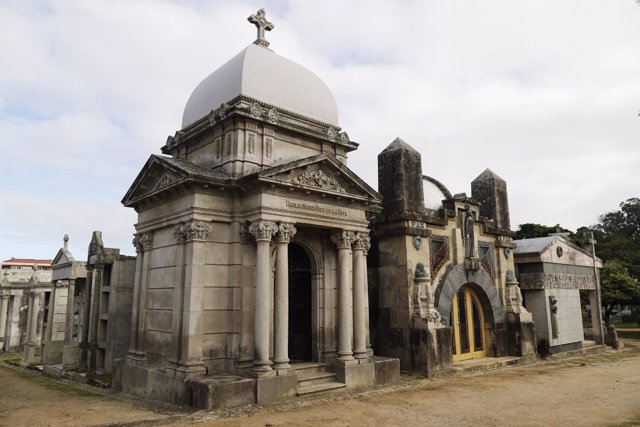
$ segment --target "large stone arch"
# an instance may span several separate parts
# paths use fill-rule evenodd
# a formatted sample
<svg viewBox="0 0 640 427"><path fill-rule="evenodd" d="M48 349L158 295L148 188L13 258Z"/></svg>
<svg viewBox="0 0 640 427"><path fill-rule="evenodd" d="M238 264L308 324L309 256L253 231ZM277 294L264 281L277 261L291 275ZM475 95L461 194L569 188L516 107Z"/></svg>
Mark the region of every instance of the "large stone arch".
<svg viewBox="0 0 640 427"><path fill-rule="evenodd" d="M496 287L492 279L488 273L482 269L475 271L467 271L463 265L450 265L438 284L435 295L435 304L443 319L449 324L453 299L459 288L466 284L472 287L476 292L482 304L487 321L494 325L505 322L506 313L501 301Z"/></svg>

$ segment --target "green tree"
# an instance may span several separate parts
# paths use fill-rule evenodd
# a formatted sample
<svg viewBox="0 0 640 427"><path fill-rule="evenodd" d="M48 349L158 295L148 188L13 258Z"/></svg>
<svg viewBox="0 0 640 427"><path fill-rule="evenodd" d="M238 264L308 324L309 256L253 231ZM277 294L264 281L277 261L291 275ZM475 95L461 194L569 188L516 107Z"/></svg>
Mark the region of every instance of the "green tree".
<svg viewBox="0 0 640 427"><path fill-rule="evenodd" d="M597 250L598 256L605 261L612 260L616 260L629 271L630 275L640 281L640 198L631 198L620 204L620 210L607 213L600 216L597 224L593 226L595 239L598 241Z"/></svg>
<svg viewBox="0 0 640 427"><path fill-rule="evenodd" d="M514 239L518 240L531 238L546 237L553 233L559 232L569 232L570 236L574 234L569 230L563 228L558 225L552 226L548 226L539 224L529 223L520 224L518 230L514 234Z"/></svg>
<svg viewBox="0 0 640 427"><path fill-rule="evenodd" d="M601 273L601 289L602 303L604 310L604 314L606 325L610 324L610 318L614 308L617 306L635 305L640 304L640 283L636 278L632 277L627 269L617 260L613 259L606 262Z"/></svg>

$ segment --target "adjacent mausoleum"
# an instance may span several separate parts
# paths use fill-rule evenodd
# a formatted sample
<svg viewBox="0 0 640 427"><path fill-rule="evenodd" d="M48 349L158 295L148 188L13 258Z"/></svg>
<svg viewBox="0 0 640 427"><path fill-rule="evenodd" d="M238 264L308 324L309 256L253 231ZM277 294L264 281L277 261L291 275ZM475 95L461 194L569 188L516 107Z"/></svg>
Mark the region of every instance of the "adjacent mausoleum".
<svg viewBox="0 0 640 427"><path fill-rule="evenodd" d="M603 343L600 307L597 290L598 278L598 270L602 268L602 261L587 251L573 244L561 235L553 235L546 237L513 241L516 245L514 252L517 276L524 295L526 307L531 313L536 326L536 340L545 339L549 344L552 353L582 348L584 339L580 294L581 289L588 292L590 302L593 334L598 345Z"/></svg>

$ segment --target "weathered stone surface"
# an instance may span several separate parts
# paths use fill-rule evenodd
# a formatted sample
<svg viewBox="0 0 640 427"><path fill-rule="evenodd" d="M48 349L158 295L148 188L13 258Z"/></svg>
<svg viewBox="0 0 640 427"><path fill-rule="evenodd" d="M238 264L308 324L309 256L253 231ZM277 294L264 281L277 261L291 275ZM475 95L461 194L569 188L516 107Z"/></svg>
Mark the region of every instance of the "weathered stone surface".
<svg viewBox="0 0 640 427"><path fill-rule="evenodd" d="M215 375L188 380L186 383L186 404L199 409L216 409L254 403L257 401L256 396L256 380L227 375Z"/></svg>
<svg viewBox="0 0 640 427"><path fill-rule="evenodd" d="M510 219L508 203L507 186L506 182L492 171L487 169L471 182L472 194L472 198L480 203L480 214L495 221L496 229L510 231Z"/></svg>

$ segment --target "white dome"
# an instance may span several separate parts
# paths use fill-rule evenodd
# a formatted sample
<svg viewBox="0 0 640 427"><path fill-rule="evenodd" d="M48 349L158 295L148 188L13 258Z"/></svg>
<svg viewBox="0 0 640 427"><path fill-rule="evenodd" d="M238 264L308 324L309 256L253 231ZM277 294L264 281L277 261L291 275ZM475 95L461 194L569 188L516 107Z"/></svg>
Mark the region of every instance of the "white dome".
<svg viewBox="0 0 640 427"><path fill-rule="evenodd" d="M425 207L434 210L440 210L443 206L442 200L451 198L451 194L445 186L435 179L427 176L423 176L423 189L425 201Z"/></svg>
<svg viewBox="0 0 640 427"><path fill-rule="evenodd" d="M278 55L266 48L251 44L203 80L195 89L188 100L184 111L182 123L183 128L208 114L212 110L219 108L222 103L230 101L241 94L280 108L294 112L307 117L338 126L338 118L336 101L326 84L316 75L302 66Z"/></svg>

